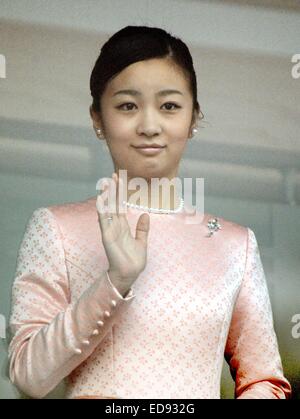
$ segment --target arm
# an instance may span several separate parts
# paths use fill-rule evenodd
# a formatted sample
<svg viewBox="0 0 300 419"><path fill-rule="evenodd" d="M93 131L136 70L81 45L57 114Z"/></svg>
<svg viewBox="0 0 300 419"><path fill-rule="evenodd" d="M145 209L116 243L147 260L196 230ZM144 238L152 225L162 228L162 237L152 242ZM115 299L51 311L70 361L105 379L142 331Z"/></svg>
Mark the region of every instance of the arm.
<svg viewBox="0 0 300 419"><path fill-rule="evenodd" d="M248 228L248 240L245 273L235 306L232 318L225 351L225 358L230 366L231 375L235 381L235 399L280 399L291 398L291 385L284 376L278 347L277 338L274 330L272 310L267 285L256 238L252 230Z"/></svg>
<svg viewBox="0 0 300 419"><path fill-rule="evenodd" d="M12 290L12 306L10 320L10 327L13 337L9 345L8 354L10 363L9 372L11 381L24 392L33 398L42 398L47 394L88 357L100 343L124 309L131 303L135 296L131 289L124 298L110 280L106 272L100 273L97 279L81 296L77 301L70 301L69 279L65 263L64 251L58 227L52 212L45 208L38 208L33 214L27 225L25 233L18 254L16 274Z"/></svg>

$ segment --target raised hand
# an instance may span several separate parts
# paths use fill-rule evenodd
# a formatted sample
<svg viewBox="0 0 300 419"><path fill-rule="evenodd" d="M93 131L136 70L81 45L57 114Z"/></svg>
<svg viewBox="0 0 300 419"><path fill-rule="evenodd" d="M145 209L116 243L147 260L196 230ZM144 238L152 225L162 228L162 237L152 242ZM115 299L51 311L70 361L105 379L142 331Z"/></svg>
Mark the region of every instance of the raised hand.
<svg viewBox="0 0 300 419"><path fill-rule="evenodd" d="M97 208L102 240L109 263L109 276L112 281L122 292L129 290L131 286L140 274L145 268L147 259L147 248L148 236L150 225L150 219L149 214L143 213L139 218L136 227L136 233L134 238L132 235L127 220L126 213L119 212L118 195L119 197L119 188L123 188L123 183L116 173L113 173L112 177L116 185L116 197L110 197L110 189L107 185L103 192L108 191L108 199L112 199L113 205L111 211L104 207L104 202L102 194L98 196L96 206ZM112 221L107 220L112 216Z"/></svg>

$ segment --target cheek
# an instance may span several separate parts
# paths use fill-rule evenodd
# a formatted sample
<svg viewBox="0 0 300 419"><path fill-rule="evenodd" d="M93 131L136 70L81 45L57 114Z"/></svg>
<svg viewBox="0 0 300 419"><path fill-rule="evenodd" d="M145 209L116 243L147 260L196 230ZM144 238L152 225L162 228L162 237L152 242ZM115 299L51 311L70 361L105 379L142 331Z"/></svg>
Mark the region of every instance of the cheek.
<svg viewBox="0 0 300 419"><path fill-rule="evenodd" d="M113 143L117 143L124 142L122 143L128 142L130 138L132 135L132 130L130 130L126 124L122 124L117 121L110 126L109 135L110 141Z"/></svg>
<svg viewBox="0 0 300 419"><path fill-rule="evenodd" d="M121 122L116 118L112 124L110 124L108 134L109 141L111 148L115 152L119 152L117 151L121 150L124 152L125 149L129 147L132 142L132 129L129 128L127 124Z"/></svg>
<svg viewBox="0 0 300 419"><path fill-rule="evenodd" d="M170 148L171 149L179 152L184 149L188 140L188 134L187 130L182 129L182 125L177 131L173 129L169 134L168 139L168 144Z"/></svg>
<svg viewBox="0 0 300 419"><path fill-rule="evenodd" d="M184 117L182 118L174 119L171 124L169 124L167 129L168 131L168 137L172 140L176 142L185 142L188 136L189 130L189 124L186 117L185 119Z"/></svg>
<svg viewBox="0 0 300 419"><path fill-rule="evenodd" d="M176 161L180 160L183 154L188 142L188 140L187 136L185 132L180 132L182 133L176 133L176 136L172 137L172 139L170 139L168 149L168 153L171 159L173 159Z"/></svg>
<svg viewBox="0 0 300 419"><path fill-rule="evenodd" d="M122 137L122 139L118 138L112 139L111 138L109 144L110 152L113 158L119 162L128 161L132 158L131 152L132 148L125 138Z"/></svg>

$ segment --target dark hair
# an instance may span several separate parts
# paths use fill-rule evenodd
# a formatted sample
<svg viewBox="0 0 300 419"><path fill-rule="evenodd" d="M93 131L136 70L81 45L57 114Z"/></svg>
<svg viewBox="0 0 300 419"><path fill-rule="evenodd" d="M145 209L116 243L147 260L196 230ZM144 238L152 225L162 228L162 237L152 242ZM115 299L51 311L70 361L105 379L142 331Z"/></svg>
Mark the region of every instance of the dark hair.
<svg viewBox="0 0 300 419"><path fill-rule="evenodd" d="M128 66L136 62L154 58L168 58L171 62L182 70L189 83L190 89L193 99L193 109L203 117L197 98L197 85L196 76L191 55L188 48L184 42L168 33L164 30L156 27L140 26L127 26L117 32L102 46L101 51L92 71L90 79L90 90L93 98L92 109L97 112L101 112L100 100L108 81L110 80Z"/></svg>

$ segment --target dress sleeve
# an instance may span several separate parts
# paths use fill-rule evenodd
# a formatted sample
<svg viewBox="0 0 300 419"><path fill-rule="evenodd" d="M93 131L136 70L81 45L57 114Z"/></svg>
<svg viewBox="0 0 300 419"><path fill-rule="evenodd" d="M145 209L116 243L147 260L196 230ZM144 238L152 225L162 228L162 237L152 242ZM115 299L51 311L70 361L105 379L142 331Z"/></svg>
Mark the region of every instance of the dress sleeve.
<svg viewBox="0 0 300 419"><path fill-rule="evenodd" d="M99 273L94 282L81 296L77 301L70 301L69 279L65 261L64 249L60 231L53 213L48 208L38 208L33 213L27 224L23 239L20 246L17 259L16 273L12 289L11 310L9 324L12 337L8 348L9 368L9 375L12 382L24 393L34 398L41 398L48 394L54 388L95 350L114 323L136 296L131 288L124 298L113 285L105 271Z"/></svg>
<svg viewBox="0 0 300 419"><path fill-rule="evenodd" d="M244 276L234 309L225 349L225 358L229 365L231 374L235 382L235 398L240 399L287 399L291 397L291 388L290 384L283 374L281 359L279 352L277 339L274 328L272 310L266 280L257 242L255 235L251 229L247 228L248 232L246 264Z"/></svg>

